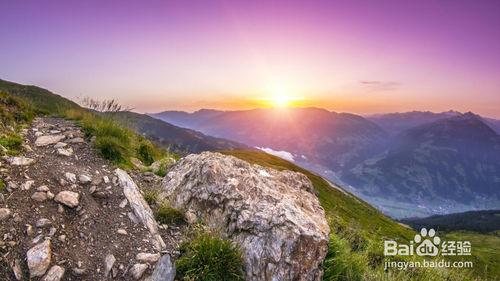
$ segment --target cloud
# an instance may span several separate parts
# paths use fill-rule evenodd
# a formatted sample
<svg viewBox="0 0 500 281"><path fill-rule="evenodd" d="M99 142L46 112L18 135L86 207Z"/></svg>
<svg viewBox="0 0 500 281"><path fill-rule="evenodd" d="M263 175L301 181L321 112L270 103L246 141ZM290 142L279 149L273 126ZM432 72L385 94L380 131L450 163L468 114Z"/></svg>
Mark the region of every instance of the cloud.
<svg viewBox="0 0 500 281"><path fill-rule="evenodd" d="M259 147L255 147L267 153L281 158L287 160L291 162L294 162L294 156L290 152L284 151L277 151L270 148Z"/></svg>
<svg viewBox="0 0 500 281"><path fill-rule="evenodd" d="M402 84L398 82L390 81L369 80L362 80L358 82L365 88L370 91L374 92L389 91L394 90L400 87Z"/></svg>

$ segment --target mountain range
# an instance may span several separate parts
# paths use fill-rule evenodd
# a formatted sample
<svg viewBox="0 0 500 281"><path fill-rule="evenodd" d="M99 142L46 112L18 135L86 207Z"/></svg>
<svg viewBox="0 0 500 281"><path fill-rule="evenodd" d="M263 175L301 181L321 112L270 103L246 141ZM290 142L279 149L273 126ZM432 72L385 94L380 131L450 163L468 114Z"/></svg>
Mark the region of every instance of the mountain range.
<svg viewBox="0 0 500 281"><path fill-rule="evenodd" d="M498 207L500 203L500 137L494 129L499 120L482 117L474 114L452 111L440 113L422 112L394 113L367 117L346 113L339 113L317 108L289 108L285 109L258 109L238 111L201 110L193 113L167 111L150 115L176 125L200 131L206 134L239 142L271 152L288 155L298 164L315 171L335 182L350 187L352 192L373 204L388 214L395 217L419 216Z"/></svg>

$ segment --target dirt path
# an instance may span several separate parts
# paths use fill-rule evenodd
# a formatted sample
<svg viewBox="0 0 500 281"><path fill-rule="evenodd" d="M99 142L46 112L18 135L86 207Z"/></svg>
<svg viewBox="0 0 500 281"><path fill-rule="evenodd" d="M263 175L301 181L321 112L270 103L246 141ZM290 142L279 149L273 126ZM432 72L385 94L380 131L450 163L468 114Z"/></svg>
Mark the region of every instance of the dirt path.
<svg viewBox="0 0 500 281"><path fill-rule="evenodd" d="M6 186L0 197L0 280L29 280L30 275L35 276L31 280L60 280L107 280L106 274L111 270L109 279L120 280L137 280L150 275L161 252L172 252L176 247L170 237L177 235L174 230L160 230L165 242L165 247L161 250L154 247L151 233L138 219L126 198L123 189L110 164L98 156L88 140L84 139L82 132L72 122L55 118L40 118L35 120L32 127L26 131L26 143L32 150L26 153L24 158L3 158L0 168L0 174Z"/></svg>

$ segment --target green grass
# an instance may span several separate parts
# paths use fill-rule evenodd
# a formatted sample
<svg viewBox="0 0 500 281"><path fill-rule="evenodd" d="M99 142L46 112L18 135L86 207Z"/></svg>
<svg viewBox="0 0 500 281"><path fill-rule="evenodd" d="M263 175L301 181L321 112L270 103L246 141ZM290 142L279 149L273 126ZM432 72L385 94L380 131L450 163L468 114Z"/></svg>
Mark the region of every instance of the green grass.
<svg viewBox="0 0 500 281"><path fill-rule="evenodd" d="M155 216L156 220L161 224L168 224L166 225L175 224L180 224L184 222L184 214L179 210L172 207L171 207L169 203L165 201L166 202L161 202L157 208L156 207Z"/></svg>
<svg viewBox="0 0 500 281"><path fill-rule="evenodd" d="M155 189L148 188L144 188L143 190L142 188L143 196L143 197L148 204L148 205L152 207L157 204L159 193L159 191Z"/></svg>
<svg viewBox="0 0 500 281"><path fill-rule="evenodd" d="M10 155L16 155L20 153L22 149L23 139L19 134L13 132L9 132L0 136L0 145L7 149L7 154Z"/></svg>
<svg viewBox="0 0 500 281"><path fill-rule="evenodd" d="M222 239L213 233L203 232L197 234L193 239L188 242L184 243L180 246L180 257L176 262L178 280L203 281L244 281L243 268L243 264L242 253L238 246L227 240Z"/></svg>
<svg viewBox="0 0 500 281"><path fill-rule="evenodd" d="M23 139L19 134L19 130L23 128L32 121L35 115L33 108L27 103L21 99L0 91L0 144L7 150L6 154L11 155L16 155L20 153L22 149Z"/></svg>
<svg viewBox="0 0 500 281"><path fill-rule="evenodd" d="M455 231L444 235L444 240L465 241L471 241L472 254L469 256L461 256L449 257L453 260L472 260L474 263L474 272L482 278L486 280L497 280L500 275L500 237L499 233L483 234L473 232Z"/></svg>
<svg viewBox="0 0 500 281"><path fill-rule="evenodd" d="M5 189L5 184L3 180L1 178L0 181L0 193L4 191Z"/></svg>
<svg viewBox="0 0 500 281"><path fill-rule="evenodd" d="M66 111L65 117L71 119L76 120L81 126L87 137L95 137L94 145L103 158L107 159L119 166L128 169L133 167L129 159L135 157L148 164L172 155L172 153L158 147L151 142L130 129L124 126L113 118L113 114L99 114L87 111L82 109L78 110L72 110Z"/></svg>

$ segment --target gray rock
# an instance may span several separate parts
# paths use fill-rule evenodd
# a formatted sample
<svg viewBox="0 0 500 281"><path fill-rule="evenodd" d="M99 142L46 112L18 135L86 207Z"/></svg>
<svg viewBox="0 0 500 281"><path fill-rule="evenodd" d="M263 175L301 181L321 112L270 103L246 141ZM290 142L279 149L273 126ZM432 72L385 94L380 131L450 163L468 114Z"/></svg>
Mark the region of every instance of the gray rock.
<svg viewBox="0 0 500 281"><path fill-rule="evenodd" d="M166 255L162 256L158 263L156 265L152 275L150 278L150 281L173 281L175 277L176 273L176 270L175 265L171 260L171 259L170 255L166 254Z"/></svg>
<svg viewBox="0 0 500 281"><path fill-rule="evenodd" d="M12 213L10 209L6 208L0 208L0 221L3 221L9 218L10 218L10 217Z"/></svg>
<svg viewBox="0 0 500 281"><path fill-rule="evenodd" d="M70 191L62 191L57 194L54 199L55 201L63 204L71 208L77 207L79 203L79 199L80 195L78 193Z"/></svg>
<svg viewBox="0 0 500 281"><path fill-rule="evenodd" d="M50 220L45 218L42 218L38 220L35 225L39 228L43 228L51 225L51 221Z"/></svg>
<svg viewBox="0 0 500 281"><path fill-rule="evenodd" d="M45 240L45 241L32 247L27 253L27 261L30 274L31 278L41 276L46 272L50 264L51 260L51 245L50 240Z"/></svg>
<svg viewBox="0 0 500 281"><path fill-rule="evenodd" d="M32 147L26 144L23 144L22 146L25 151L28 152L33 152L33 149L31 148Z"/></svg>
<svg viewBox="0 0 500 281"><path fill-rule="evenodd" d="M140 261L140 262L152 264L156 262L160 259L160 254L158 253L155 254L151 253L138 253L136 256L136 260Z"/></svg>
<svg viewBox="0 0 500 281"><path fill-rule="evenodd" d="M175 209L191 210L196 217L202 219L211 229L220 229L221 234L239 245L244 253L246 280L322 280L322 264L327 252L329 237L329 228L324 211L320 205L311 182L304 174L288 171L281 171L250 164L237 158L216 153L205 152L200 154L187 156L174 165L163 181L163 192L161 196L166 198Z"/></svg>
<svg viewBox="0 0 500 281"><path fill-rule="evenodd" d="M129 273L135 280L139 280L143 275L146 270L148 269L148 265L146 264L135 264L130 268Z"/></svg>
<svg viewBox="0 0 500 281"><path fill-rule="evenodd" d="M82 268L76 268L76 267L72 269L72 273L77 276L81 276L86 274L86 270Z"/></svg>
<svg viewBox="0 0 500 281"><path fill-rule="evenodd" d="M27 181L21 185L21 190L30 190L31 188L35 182L36 181L30 180Z"/></svg>
<svg viewBox="0 0 500 281"><path fill-rule="evenodd" d="M65 271L65 269L64 268L57 265L53 265L48 272L44 277L42 280L43 281L60 281L64 275Z"/></svg>
<svg viewBox="0 0 500 281"><path fill-rule="evenodd" d="M61 142L59 142L55 144L54 147L55 149L62 148L68 145L66 144L68 143Z"/></svg>
<svg viewBox="0 0 500 281"><path fill-rule="evenodd" d="M164 249L166 246L158 231L158 225L151 209L144 199L138 188L134 182L126 172L120 169L116 169L115 174L117 175L119 184L123 189L124 194L128 201L134 213L138 220L144 224L150 233L152 237L152 242L156 250L160 251Z"/></svg>
<svg viewBox="0 0 500 281"><path fill-rule="evenodd" d="M25 166L33 164L35 160L31 158L23 157L25 156L21 156L19 157L9 157L5 158L8 163L15 166Z"/></svg>
<svg viewBox="0 0 500 281"><path fill-rule="evenodd" d="M39 147L44 146L55 144L64 139L66 137L63 135L48 135L46 136L40 136L36 139L35 144L35 146Z"/></svg>
<svg viewBox="0 0 500 281"><path fill-rule="evenodd" d="M66 180L67 180L72 183L76 183L76 175L72 173L68 172L66 172L65 175Z"/></svg>
<svg viewBox="0 0 500 281"><path fill-rule="evenodd" d="M51 190L47 187L48 186L43 185L39 187L36 189L38 192L47 192Z"/></svg>
<svg viewBox="0 0 500 281"><path fill-rule="evenodd" d="M105 264L104 273L105 277L108 277L112 269L115 262L116 262L116 258L112 254L108 254L105 258Z"/></svg>
<svg viewBox="0 0 500 281"><path fill-rule="evenodd" d="M66 149L62 148L58 148L57 150L57 154L59 155L66 156L68 157L73 155L73 153L74 153L72 148L68 148Z"/></svg>
<svg viewBox="0 0 500 281"><path fill-rule="evenodd" d="M75 137L77 138L73 138L67 141L67 143L83 143L84 141L84 139L80 137Z"/></svg>
<svg viewBox="0 0 500 281"><path fill-rule="evenodd" d="M79 179L79 182L83 184L87 184L92 182L92 178L90 176L83 174L81 175L80 175L78 179Z"/></svg>
<svg viewBox="0 0 500 281"><path fill-rule="evenodd" d="M31 196L31 200L32 199L38 202L42 202L48 199L47 193L45 192L36 192Z"/></svg>

